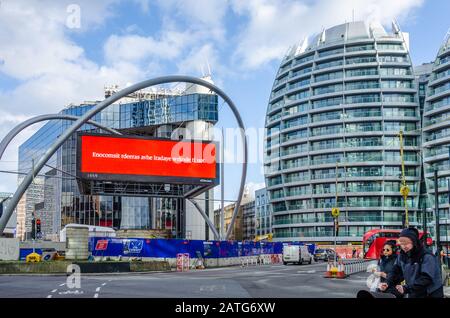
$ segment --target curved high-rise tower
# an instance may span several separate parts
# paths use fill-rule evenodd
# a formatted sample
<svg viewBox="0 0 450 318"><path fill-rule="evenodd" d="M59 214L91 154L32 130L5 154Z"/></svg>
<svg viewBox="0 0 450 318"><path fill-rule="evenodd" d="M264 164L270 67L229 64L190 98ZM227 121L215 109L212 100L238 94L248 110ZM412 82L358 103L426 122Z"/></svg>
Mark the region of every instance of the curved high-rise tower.
<svg viewBox="0 0 450 318"><path fill-rule="evenodd" d="M408 35L401 32L394 23L392 33L387 33L381 25L353 22L336 26L323 31L310 42L306 40L298 46L294 46L282 61L274 83L267 111L265 147L265 175L274 217L273 222L274 236L277 241L294 240L328 242L333 241L333 223L330 209L337 205L340 209L338 242L361 242L362 235L371 228L401 228L404 204L399 192L401 184L401 170L399 131L403 131L406 181L410 189L408 203L410 224L414 224L418 204L420 177L420 111L408 47Z"/></svg>
<svg viewBox="0 0 450 318"><path fill-rule="evenodd" d="M435 207L435 202L434 171L438 170L438 196L441 221L440 231L442 241L449 242L449 236L448 232L449 228L449 187L448 180L450 176L450 163L449 159L450 145L450 30L439 51L430 76L427 89L427 94L423 116L423 135L424 169L426 186L429 200L428 207Z"/></svg>

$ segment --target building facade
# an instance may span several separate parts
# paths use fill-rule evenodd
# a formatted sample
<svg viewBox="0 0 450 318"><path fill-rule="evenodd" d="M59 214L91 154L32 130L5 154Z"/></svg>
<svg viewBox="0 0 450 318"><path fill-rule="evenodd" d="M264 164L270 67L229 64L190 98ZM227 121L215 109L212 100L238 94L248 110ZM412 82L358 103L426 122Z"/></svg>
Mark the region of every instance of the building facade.
<svg viewBox="0 0 450 318"><path fill-rule="evenodd" d="M46 228L52 228L52 233L68 224L73 223L112 227L118 230L150 230L165 231L168 237L203 239L212 236L212 232L206 229L206 223L191 202L181 198L140 196L132 195L87 195L80 192L76 177L77 136L75 134L65 142L36 178L23 197L18 207L19 236L24 240L31 231L31 218L36 212L36 203L43 212L54 214L45 219L53 224L42 224ZM186 90L154 90L137 92L110 106L92 118L99 123L128 135L132 135L178 139L185 138L212 140L211 129L218 120L218 97L207 89L196 85L190 85ZM59 135L71 125L71 121L53 121L48 123L19 147L19 171L28 171L32 169L34 160L38 160ZM62 114L80 116L94 107L97 102L87 102L79 105L71 105L62 110ZM213 214L213 191L210 190L195 198L206 214ZM92 132L102 132L91 125L84 125L80 130ZM114 87L105 89L105 97L115 93L119 88ZM48 171L56 168L54 175L49 176Z"/></svg>
<svg viewBox="0 0 450 318"><path fill-rule="evenodd" d="M242 204L243 224L243 240L253 240L255 239L256 229L255 231L256 226L255 201L253 200L243 205Z"/></svg>
<svg viewBox="0 0 450 318"><path fill-rule="evenodd" d="M432 66L431 74L428 79L428 83L426 93L425 106L423 114L423 136L422 136L424 160L424 170L426 189L429 207L435 207L435 171L437 171L437 187L438 197L440 232L440 238L443 243L448 245L450 236L450 215L449 211L450 179L450 163L449 159L450 145L450 35L450 30L439 50L435 61Z"/></svg>
<svg viewBox="0 0 450 318"><path fill-rule="evenodd" d="M267 188L263 188L255 191L255 224L256 236L266 235L272 233L272 210L267 192Z"/></svg>
<svg viewBox="0 0 450 318"><path fill-rule="evenodd" d="M314 38L293 47L283 60L275 79L267 111L265 149L265 177L273 213L274 241L300 240L305 241L332 242L333 236L332 207L340 207L340 225L338 241L345 244L349 242L360 242L362 235L371 228L401 228L404 208L403 198L399 195L402 174L401 169L399 131L403 131L406 182L410 189L408 201L410 225L417 224L419 205L421 171L420 148L420 112L417 90L409 52L408 35L400 31L397 25L393 24L393 30L389 33L379 24L367 24L363 22L352 22L327 29Z"/></svg>
<svg viewBox="0 0 450 318"><path fill-rule="evenodd" d="M242 207L243 205L242 204L239 208L238 213L235 219L234 225L230 235L229 240L236 240L241 241L243 238L243 211ZM231 225L231 222L235 207L235 203L234 203L224 207L224 224L225 232L226 234ZM220 210L219 213L220 215Z"/></svg>

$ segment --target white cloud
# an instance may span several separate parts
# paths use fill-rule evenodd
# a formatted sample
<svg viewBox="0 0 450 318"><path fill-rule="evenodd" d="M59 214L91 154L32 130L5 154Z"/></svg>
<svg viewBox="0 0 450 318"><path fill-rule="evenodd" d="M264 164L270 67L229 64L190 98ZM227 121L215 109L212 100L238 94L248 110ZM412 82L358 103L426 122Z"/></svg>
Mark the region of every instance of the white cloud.
<svg viewBox="0 0 450 318"><path fill-rule="evenodd" d="M95 2L82 0L75 3L80 6L81 29L69 29L66 25L67 14L66 7L74 1L2 1L0 8L0 44L0 72L6 78L10 78L16 83L13 87L3 88L0 92L0 137L5 136L10 129L25 119L35 115L58 112L67 104L80 102L87 100L103 99L103 85L114 83L123 84L136 81L144 76L143 70L137 65L125 62L118 62L111 66L99 65L86 58L84 49L68 37L73 32L81 32L101 25L107 17L111 16L110 6L118 1L112 0ZM17 148L38 128L34 125L22 133L11 143L1 161L1 169L16 170L18 157ZM18 176L2 173L0 190L13 191Z"/></svg>
<svg viewBox="0 0 450 318"><path fill-rule="evenodd" d="M407 17L410 18L411 10L421 5L424 0L399 0L395 1L385 0L346 0L336 1L330 0L304 1L272 0L258 0L240 1L236 0L232 2L232 7L235 13L248 19L242 31L237 37L237 48L233 57L236 64L245 68L256 69L273 60L279 60L286 52L290 46L313 34L320 32L322 28L327 28L340 23L351 21L353 12L356 20L377 20L386 25L396 18L401 22Z"/></svg>
<svg viewBox="0 0 450 318"><path fill-rule="evenodd" d="M106 42L104 46L104 51L105 57L108 62L113 63L120 61L139 62L145 59L173 59L178 57L188 42L189 34L173 31L167 31L161 36L159 40L150 36L146 37L132 34L123 36L111 35Z"/></svg>

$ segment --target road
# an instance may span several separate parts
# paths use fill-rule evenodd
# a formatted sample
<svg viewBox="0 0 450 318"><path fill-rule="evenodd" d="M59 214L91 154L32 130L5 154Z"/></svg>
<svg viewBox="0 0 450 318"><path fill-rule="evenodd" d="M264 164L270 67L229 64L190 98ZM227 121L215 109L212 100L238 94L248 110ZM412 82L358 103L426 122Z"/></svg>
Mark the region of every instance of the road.
<svg viewBox="0 0 450 318"><path fill-rule="evenodd" d="M0 276L0 297L12 298L16 297L35 298L125 298L129 297L138 298L284 298L354 298L358 290L366 288L366 280L368 273L355 274L345 279L327 279L323 277L325 266L322 262L310 265L268 265L260 266L216 268L183 272L116 274L97 274L81 275L80 288L68 288L66 282L66 276L45 275L47 276L23 275Z"/></svg>

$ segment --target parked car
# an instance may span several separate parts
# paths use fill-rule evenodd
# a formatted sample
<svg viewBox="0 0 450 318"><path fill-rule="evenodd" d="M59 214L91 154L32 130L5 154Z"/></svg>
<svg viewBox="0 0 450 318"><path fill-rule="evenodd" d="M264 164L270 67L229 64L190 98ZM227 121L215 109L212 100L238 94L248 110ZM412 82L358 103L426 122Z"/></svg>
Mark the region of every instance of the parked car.
<svg viewBox="0 0 450 318"><path fill-rule="evenodd" d="M320 260L324 261L327 260L327 253L326 249L317 249L314 254L314 261L316 262Z"/></svg>
<svg viewBox="0 0 450 318"><path fill-rule="evenodd" d="M314 256L314 260L317 262L318 261L333 261L335 257L335 253L334 250L330 249L317 249L315 252ZM340 258L338 254L337 257L338 260Z"/></svg>
<svg viewBox="0 0 450 318"><path fill-rule="evenodd" d="M312 262L313 256L310 254L307 246L291 245L287 245L283 246L283 264L286 265L289 263L301 264L305 262L309 264L313 263Z"/></svg>

